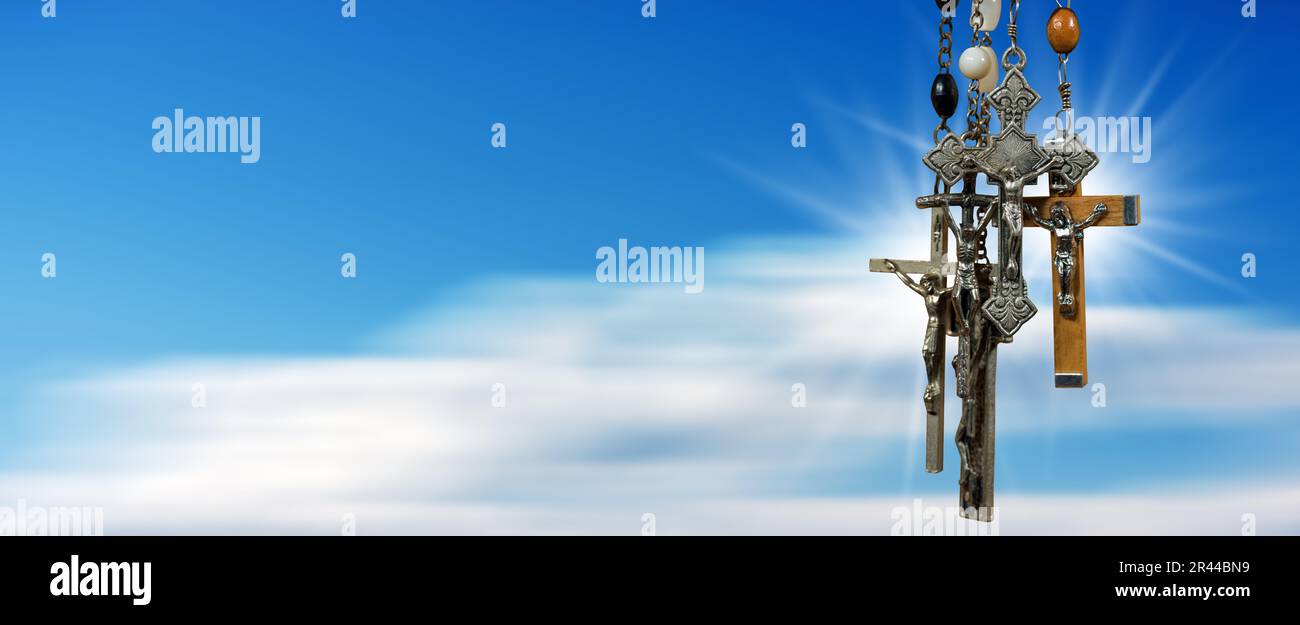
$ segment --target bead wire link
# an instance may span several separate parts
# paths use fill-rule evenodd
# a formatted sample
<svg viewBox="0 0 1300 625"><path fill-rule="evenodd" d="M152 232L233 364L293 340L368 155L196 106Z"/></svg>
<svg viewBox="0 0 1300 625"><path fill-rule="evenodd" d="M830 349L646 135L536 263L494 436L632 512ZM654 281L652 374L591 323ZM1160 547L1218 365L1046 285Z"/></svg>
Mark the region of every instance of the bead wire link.
<svg viewBox="0 0 1300 625"><path fill-rule="evenodd" d="M1062 111L1068 111L1072 109L1072 98L1071 89L1072 85L1068 80L1067 71L1068 55L1060 55L1058 68L1059 92L1061 97L1062 107Z"/></svg>
<svg viewBox="0 0 1300 625"><path fill-rule="evenodd" d="M1023 70L1027 64L1027 58L1024 52L1018 45L1018 14L1020 4L1019 0L1013 0L1011 4L1007 29L1010 41L1010 45L1001 58L1003 69L1009 71L1013 66L1017 69ZM1010 61L1015 57L1015 62Z"/></svg>
<svg viewBox="0 0 1300 625"><path fill-rule="evenodd" d="M1074 113L1072 103L1072 84L1068 79L1067 67L1069 58L1069 53L1058 54L1058 90L1061 101L1061 109L1056 113L1055 120L1057 137L1064 139L1074 131ZM1058 8L1071 9L1069 0L1063 5L1057 0ZM1061 124L1063 116L1065 124Z"/></svg>

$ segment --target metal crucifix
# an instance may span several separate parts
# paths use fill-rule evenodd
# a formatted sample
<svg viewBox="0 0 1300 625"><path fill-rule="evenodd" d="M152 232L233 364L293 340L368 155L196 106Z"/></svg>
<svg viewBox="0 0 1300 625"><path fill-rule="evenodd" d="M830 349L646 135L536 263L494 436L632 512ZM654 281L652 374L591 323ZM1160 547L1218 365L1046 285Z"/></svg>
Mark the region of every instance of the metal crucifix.
<svg viewBox="0 0 1300 625"><path fill-rule="evenodd" d="M926 412L926 471L937 474L943 470L943 447L945 378L942 366L945 355L945 335L949 332L952 289L945 286L946 276L955 274L955 267L947 261L946 208L932 210L929 261L896 261L884 259L872 259L870 266L871 272L894 273L925 299L927 311L927 331L923 343L922 353L927 375L927 382L923 402ZM911 283L908 274L923 276L920 284Z"/></svg>

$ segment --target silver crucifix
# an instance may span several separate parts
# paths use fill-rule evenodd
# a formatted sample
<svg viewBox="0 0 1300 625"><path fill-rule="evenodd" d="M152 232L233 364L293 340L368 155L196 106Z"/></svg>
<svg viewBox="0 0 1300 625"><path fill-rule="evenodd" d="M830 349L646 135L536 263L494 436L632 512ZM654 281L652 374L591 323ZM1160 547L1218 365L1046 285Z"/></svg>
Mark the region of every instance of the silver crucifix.
<svg viewBox="0 0 1300 625"><path fill-rule="evenodd" d="M927 383L922 395L923 402L926 412L926 471L932 473L943 471L944 396L945 380L942 364L945 356L945 338L953 316L951 312L953 287L946 287L946 277L955 273L956 267L947 260L946 207L932 209L931 215L930 242L930 261L897 261L886 259L871 259L869 270L878 273L895 273L912 290L923 296L927 310L927 327L922 346L922 355L927 375ZM919 284L908 278L909 273L923 276Z"/></svg>
<svg viewBox="0 0 1300 625"><path fill-rule="evenodd" d="M972 173L963 178L963 192L935 194L918 198L915 204L920 208L927 208L940 215L955 240L957 253L954 304L960 323L951 325L959 338L959 350L953 361L957 385L957 396L964 399L968 396L971 364L971 333L969 329L974 323L973 315L980 310L981 301L978 271L984 267L986 230L996 212L997 197L976 193L976 174ZM949 206L961 208L961 225L956 225L948 212ZM976 225L977 213L983 212L980 216Z"/></svg>

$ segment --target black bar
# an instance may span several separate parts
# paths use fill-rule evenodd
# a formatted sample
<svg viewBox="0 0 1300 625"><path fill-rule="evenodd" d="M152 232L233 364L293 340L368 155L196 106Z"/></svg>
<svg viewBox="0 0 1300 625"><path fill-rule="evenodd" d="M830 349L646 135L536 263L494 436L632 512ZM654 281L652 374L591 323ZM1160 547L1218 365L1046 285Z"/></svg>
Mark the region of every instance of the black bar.
<svg viewBox="0 0 1300 625"><path fill-rule="evenodd" d="M1127 610L1188 610L1257 608L1295 594L1288 586L1297 554L1297 539L1264 537L1220 538L689 538L659 537L595 538L267 537L41 537L3 539L0 591L5 606L35 609L51 615L68 611L127 615L245 613L270 607L303 615L379 606L427 611L434 608L449 619L456 609L475 608L542 618L540 607L564 603L577 611L594 610L596 599L632 606L698 601L739 603L741 609L795 609L809 601L868 609L865 604L880 603L917 612L917 618L952 618L940 605L987 605L1015 611L1046 602ZM130 591L118 596L52 596L52 566L75 555L80 563L150 563L149 604L135 606ZM1231 597L1117 597L1117 588L1208 588L1250 593ZM1182 570L1169 572L1171 561Z"/></svg>

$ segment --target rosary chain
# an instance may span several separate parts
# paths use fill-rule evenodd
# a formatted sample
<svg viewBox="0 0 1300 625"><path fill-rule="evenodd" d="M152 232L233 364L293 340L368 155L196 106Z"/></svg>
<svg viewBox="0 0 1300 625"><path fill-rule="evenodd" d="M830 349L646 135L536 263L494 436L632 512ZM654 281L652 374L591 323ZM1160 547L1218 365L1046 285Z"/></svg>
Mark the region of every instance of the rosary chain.
<svg viewBox="0 0 1300 625"><path fill-rule="evenodd" d="M938 62L941 73L949 74L952 63L953 25L953 18L960 0L951 0L951 13L946 5L940 7L941 19L939 28L940 38L940 45L938 57ZM936 145L940 143L942 136L954 133L948 123L948 117L941 119L933 134L933 138ZM951 190L951 185L943 185L940 176L936 174L933 193L938 194L942 185L946 193Z"/></svg>
<svg viewBox="0 0 1300 625"><path fill-rule="evenodd" d="M976 145L983 145L983 135L986 129L982 121L981 106L982 98L978 89L978 81L972 80L968 88L967 128L961 138L963 142L974 141ZM974 0L970 22L972 32L971 47L977 47L982 45L980 35L984 20L981 10L982 0ZM986 40L989 35L985 34Z"/></svg>
<svg viewBox="0 0 1300 625"><path fill-rule="evenodd" d="M986 141L990 134L991 110L991 102L987 95L981 92L980 97L979 124L982 139ZM993 42L990 32L985 31L982 36L980 43L981 47L986 47L992 50Z"/></svg>
<svg viewBox="0 0 1300 625"><path fill-rule="evenodd" d="M953 25L952 17L944 13L940 23L940 47L938 59L940 69L948 73L952 63Z"/></svg>

